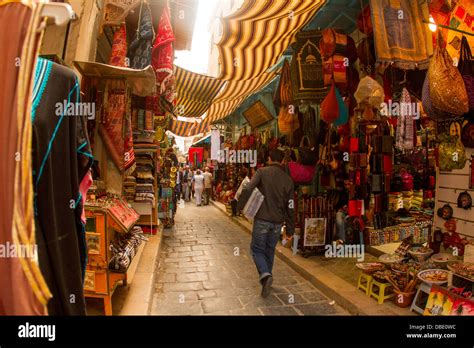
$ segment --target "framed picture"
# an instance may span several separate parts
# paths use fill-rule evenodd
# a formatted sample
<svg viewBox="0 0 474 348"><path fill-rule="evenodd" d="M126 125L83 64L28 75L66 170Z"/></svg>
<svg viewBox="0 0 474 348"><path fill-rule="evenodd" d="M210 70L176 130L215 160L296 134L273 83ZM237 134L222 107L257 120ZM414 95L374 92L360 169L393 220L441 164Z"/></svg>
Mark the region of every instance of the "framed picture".
<svg viewBox="0 0 474 348"><path fill-rule="evenodd" d="M243 113L243 115L252 128L258 127L272 120L273 116L263 103L259 100L252 105L246 110Z"/></svg>
<svg viewBox="0 0 474 348"><path fill-rule="evenodd" d="M94 271L86 270L85 275L84 286L84 290L95 291L95 273Z"/></svg>
<svg viewBox="0 0 474 348"><path fill-rule="evenodd" d="M88 254L94 254L96 255L101 254L100 235L99 233L90 232L86 232L86 239L88 251Z"/></svg>
<svg viewBox="0 0 474 348"><path fill-rule="evenodd" d="M326 244L326 230L327 218L305 218L304 239L304 246L322 246Z"/></svg>
<svg viewBox="0 0 474 348"><path fill-rule="evenodd" d="M436 285L433 285L426 305L425 310L423 315L428 316L447 316L451 315L452 310L455 300L454 294L452 294L446 289Z"/></svg>

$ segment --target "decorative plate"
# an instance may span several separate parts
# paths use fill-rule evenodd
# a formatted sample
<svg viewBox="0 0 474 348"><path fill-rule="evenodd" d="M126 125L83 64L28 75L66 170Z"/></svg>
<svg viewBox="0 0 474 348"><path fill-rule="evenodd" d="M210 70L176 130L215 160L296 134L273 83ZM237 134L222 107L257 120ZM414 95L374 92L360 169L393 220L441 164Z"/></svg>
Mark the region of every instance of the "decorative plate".
<svg viewBox="0 0 474 348"><path fill-rule="evenodd" d="M384 270L385 268L385 267L382 263L374 262L372 263L357 263L356 266L358 268L364 272L367 273L371 273L377 271Z"/></svg>
<svg viewBox="0 0 474 348"><path fill-rule="evenodd" d="M386 264L390 264L392 263L399 262L404 259L403 256L396 254L384 254L379 257L379 261Z"/></svg>
<svg viewBox="0 0 474 348"><path fill-rule="evenodd" d="M429 270L425 270L418 273L418 278L422 281L429 284L435 284L440 285L446 283L448 280L448 276L449 272L447 270L437 269L427 269Z"/></svg>

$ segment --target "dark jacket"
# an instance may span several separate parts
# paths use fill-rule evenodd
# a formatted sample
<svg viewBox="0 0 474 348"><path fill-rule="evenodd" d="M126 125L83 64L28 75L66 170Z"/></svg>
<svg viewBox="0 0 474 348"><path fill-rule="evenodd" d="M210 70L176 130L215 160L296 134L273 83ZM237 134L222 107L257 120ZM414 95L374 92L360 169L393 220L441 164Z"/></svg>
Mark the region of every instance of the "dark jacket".
<svg viewBox="0 0 474 348"><path fill-rule="evenodd" d="M258 169L255 175L243 190L238 203L239 210L243 209L255 187L257 187L265 197L262 205L254 218L261 220L278 223L286 223L288 233L294 232L294 186L291 177L287 174L282 166L278 164L271 164L273 165Z"/></svg>

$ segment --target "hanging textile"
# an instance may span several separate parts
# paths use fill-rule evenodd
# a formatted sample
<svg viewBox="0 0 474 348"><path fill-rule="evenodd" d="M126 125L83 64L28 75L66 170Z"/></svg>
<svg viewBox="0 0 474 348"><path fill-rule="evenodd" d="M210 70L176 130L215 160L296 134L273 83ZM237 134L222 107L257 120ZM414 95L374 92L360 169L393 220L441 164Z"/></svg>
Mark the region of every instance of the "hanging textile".
<svg viewBox="0 0 474 348"><path fill-rule="evenodd" d="M143 69L150 65L151 65L152 49L152 44L155 33L154 33L151 13L148 3L144 4L142 0L140 7L139 20L135 38L130 44L129 49L129 57L131 62L130 67L134 69Z"/></svg>
<svg viewBox="0 0 474 348"><path fill-rule="evenodd" d="M21 246L28 253L10 257L0 257L0 315L46 315L46 303L52 297L37 263L35 247L36 243L33 210L33 198L31 160L31 149L30 92L35 60L43 31L36 31L41 22L40 15L43 5L39 4L32 9L21 3L5 3L0 0L0 36L0 76L0 123L0 156L2 160L2 168L0 172L0 244L10 249L8 245L15 247Z"/></svg>
<svg viewBox="0 0 474 348"><path fill-rule="evenodd" d="M109 60L109 64L115 66L124 67L128 67L127 60L127 42L126 27L125 23L120 26L120 28L115 32L113 42L110 59Z"/></svg>
<svg viewBox="0 0 474 348"><path fill-rule="evenodd" d="M159 23L156 38L153 46L152 57L152 64L155 71L160 93L163 94L165 91L167 83L173 74L173 67L174 57L173 42L176 40L171 25L168 2L166 0ZM171 103L173 101L168 99Z"/></svg>
<svg viewBox="0 0 474 348"><path fill-rule="evenodd" d="M86 116L76 107L80 102L80 88L77 77L71 69L40 58L37 65L32 99L33 103L31 116L33 124L33 168L34 204L40 267L53 294L53 298L48 304L48 312L53 315L82 315L86 313L83 291L83 282L87 255L85 235L85 226L81 219L83 211L83 199L80 186L89 171L93 161L87 135ZM61 109L56 106L65 105Z"/></svg>
<svg viewBox="0 0 474 348"><path fill-rule="evenodd" d="M412 106L412 101L409 93L406 88L404 88L401 95L400 104L399 118L397 123L396 134L396 141L395 145L398 149L403 151L412 150L414 146L415 133L416 129L414 124L415 120L414 109Z"/></svg>
<svg viewBox="0 0 474 348"><path fill-rule="evenodd" d="M432 37L427 25L421 19L428 18L429 14L427 2L422 4L418 1L406 0L370 0L374 30L375 46L378 64L385 63L389 64L393 62L395 67L403 69L427 69L433 52L432 41Z"/></svg>
<svg viewBox="0 0 474 348"><path fill-rule="evenodd" d="M135 156L133 148L133 137L130 104L131 97L129 89L125 81L119 80L108 80L104 100L106 100L105 105L104 115L99 128L99 132L110 155L114 163L121 173L129 175L135 170Z"/></svg>

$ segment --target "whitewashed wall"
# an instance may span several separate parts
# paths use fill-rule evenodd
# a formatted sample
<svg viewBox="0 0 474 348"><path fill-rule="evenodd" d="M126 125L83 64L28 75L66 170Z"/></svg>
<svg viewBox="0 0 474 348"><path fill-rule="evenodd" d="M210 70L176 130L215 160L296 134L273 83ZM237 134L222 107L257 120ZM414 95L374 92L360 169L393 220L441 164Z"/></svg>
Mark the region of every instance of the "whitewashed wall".
<svg viewBox="0 0 474 348"><path fill-rule="evenodd" d="M464 169L460 170L454 170L450 172L440 172L437 178L436 203L435 214L437 209L447 203L449 203L453 208L454 213L453 216L457 221L457 232L461 234L461 236L474 238L474 207L470 210L465 210L461 208L457 208L457 200L459 193L467 190L474 199L474 189L469 189L469 180L470 162L471 154L474 154L474 149L470 149L466 148L466 153L468 160ZM444 226L445 220L442 219L435 215L435 226L440 228L444 231L446 231Z"/></svg>

